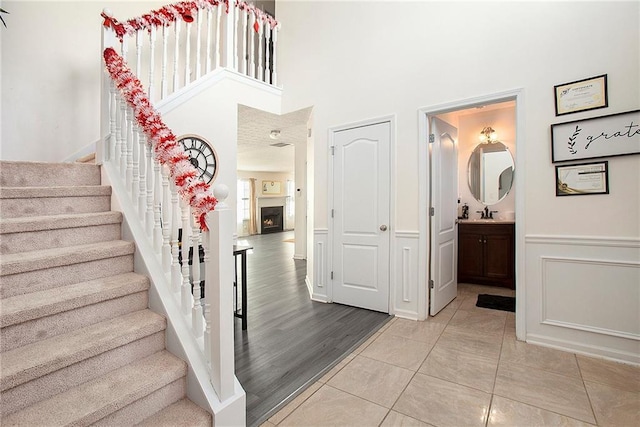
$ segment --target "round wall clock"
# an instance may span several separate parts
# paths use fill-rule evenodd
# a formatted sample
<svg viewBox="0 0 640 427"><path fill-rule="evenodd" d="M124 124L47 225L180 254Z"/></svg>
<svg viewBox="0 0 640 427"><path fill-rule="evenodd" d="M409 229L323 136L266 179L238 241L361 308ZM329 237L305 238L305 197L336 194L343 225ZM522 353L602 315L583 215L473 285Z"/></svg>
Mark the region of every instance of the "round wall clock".
<svg viewBox="0 0 640 427"><path fill-rule="evenodd" d="M179 138L178 141L189 156L191 163L197 170L199 174L197 177L206 183L210 183L217 176L217 165L218 161L216 153L208 142L199 136L193 135L186 135Z"/></svg>

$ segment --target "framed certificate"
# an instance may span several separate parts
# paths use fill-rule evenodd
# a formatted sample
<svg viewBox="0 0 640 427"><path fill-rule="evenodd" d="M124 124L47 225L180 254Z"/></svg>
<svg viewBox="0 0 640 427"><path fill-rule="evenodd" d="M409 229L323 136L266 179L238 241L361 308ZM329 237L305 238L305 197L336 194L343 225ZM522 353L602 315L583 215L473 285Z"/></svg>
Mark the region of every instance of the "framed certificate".
<svg viewBox="0 0 640 427"><path fill-rule="evenodd" d="M556 196L588 195L589 194L609 194L608 179L608 161L603 162L590 163L562 166L556 166Z"/></svg>
<svg viewBox="0 0 640 427"><path fill-rule="evenodd" d="M555 104L555 112L556 116L594 109L603 108L608 107L607 74L554 86Z"/></svg>

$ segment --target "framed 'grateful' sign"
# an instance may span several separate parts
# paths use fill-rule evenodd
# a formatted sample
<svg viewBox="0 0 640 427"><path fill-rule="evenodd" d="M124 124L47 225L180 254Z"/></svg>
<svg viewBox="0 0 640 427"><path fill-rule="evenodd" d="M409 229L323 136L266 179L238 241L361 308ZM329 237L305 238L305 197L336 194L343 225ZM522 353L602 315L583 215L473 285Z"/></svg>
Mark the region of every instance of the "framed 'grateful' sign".
<svg viewBox="0 0 640 427"><path fill-rule="evenodd" d="M557 163L578 160L636 154L640 153L640 110L627 112L587 119L551 125L552 155L552 162Z"/></svg>

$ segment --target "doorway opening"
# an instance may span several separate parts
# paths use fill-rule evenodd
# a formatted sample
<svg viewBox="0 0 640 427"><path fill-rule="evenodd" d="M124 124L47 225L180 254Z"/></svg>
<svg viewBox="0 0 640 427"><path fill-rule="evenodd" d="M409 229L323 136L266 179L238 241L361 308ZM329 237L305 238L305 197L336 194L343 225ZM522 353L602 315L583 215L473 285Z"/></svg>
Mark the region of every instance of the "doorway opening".
<svg viewBox="0 0 640 427"><path fill-rule="evenodd" d="M237 236L241 238L256 234L290 231L294 231L294 259L303 260L307 258L308 190L313 182L308 183L307 150L312 107L281 115L242 105L238 105L238 125L237 176L238 180L237 201ZM282 214L271 213L272 208L282 208ZM269 212L269 218L262 218L264 208Z"/></svg>
<svg viewBox="0 0 640 427"><path fill-rule="evenodd" d="M425 297L419 311L425 317L435 314L433 304L441 295L437 293L445 289L445 278L462 283L474 283L507 287L515 285L516 305L516 334L520 340L524 337L525 302L523 265L524 261L524 228L522 223L524 208L524 177L523 156L517 154L524 152L522 137L523 133L523 100L522 89L469 99L420 109L420 140L430 142L420 145L420 199L421 212L425 212L424 218L420 218L420 237L421 259L431 260L421 267L420 275L425 278ZM435 119L453 127L457 133L455 147L458 157L455 163L457 184L457 189L453 196L445 200L437 200L439 190L434 188L434 173L445 174L451 170L439 171L432 157L434 150L432 140L441 134L430 136L438 131ZM482 253L471 258L478 270L477 275L469 277L464 269L469 267L467 260L462 260L463 265L458 265L459 257L458 248L468 254L470 240L458 240L461 223L490 226L486 231L503 224L510 224L514 231L510 241L513 246L512 252L497 252L502 242L486 238L484 234L474 236L476 245L485 245L484 253L492 255L493 264L486 265ZM451 223L455 223L455 255L437 259L440 253L451 253L438 248L434 243L439 241L441 230L433 224L447 224L438 216L438 210L449 216ZM503 144L512 163L506 165L502 159L498 162L500 171L494 173L489 170L493 158L488 153L497 152L498 143ZM490 142L480 140L487 127L495 132ZM512 278L501 277L498 268L509 270ZM436 202L446 205L435 209L435 219L433 207ZM449 303L440 301L436 311ZM496 267L496 259L504 264ZM486 170L486 179L479 174ZM486 281L480 280L483 274Z"/></svg>

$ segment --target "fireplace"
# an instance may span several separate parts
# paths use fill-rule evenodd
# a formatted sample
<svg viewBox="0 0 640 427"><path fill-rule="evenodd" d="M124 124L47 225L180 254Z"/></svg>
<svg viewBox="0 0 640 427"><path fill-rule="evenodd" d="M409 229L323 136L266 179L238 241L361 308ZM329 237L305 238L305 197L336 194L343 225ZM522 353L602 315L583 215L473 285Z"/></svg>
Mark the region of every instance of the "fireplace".
<svg viewBox="0 0 640 427"><path fill-rule="evenodd" d="M284 230L283 206L277 207L261 207L261 234L265 234L269 233L280 232Z"/></svg>

